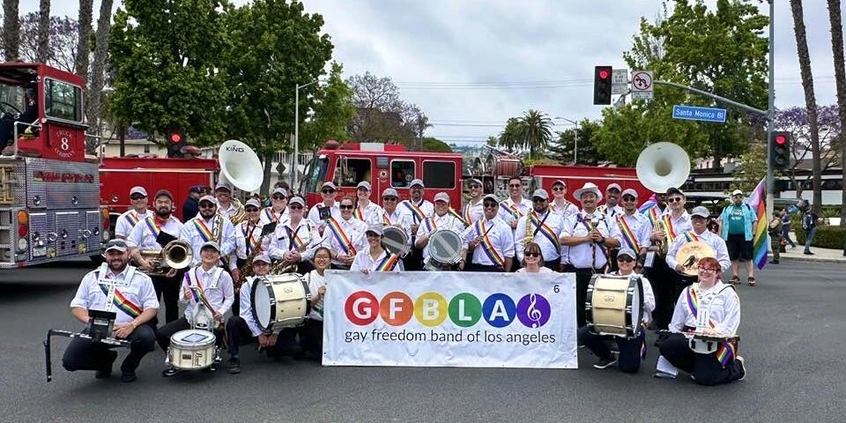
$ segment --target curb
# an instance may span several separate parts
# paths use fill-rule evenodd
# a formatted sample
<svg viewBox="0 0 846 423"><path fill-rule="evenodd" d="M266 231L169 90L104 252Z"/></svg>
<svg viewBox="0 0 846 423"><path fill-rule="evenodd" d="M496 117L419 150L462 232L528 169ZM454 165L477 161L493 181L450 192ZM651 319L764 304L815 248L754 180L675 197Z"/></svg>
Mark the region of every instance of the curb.
<svg viewBox="0 0 846 423"><path fill-rule="evenodd" d="M781 255L780 261L785 260L813 263L815 262L820 263L846 263L846 257L842 258L827 257L809 256L804 256L798 257ZM772 259L772 254L768 254L768 258Z"/></svg>

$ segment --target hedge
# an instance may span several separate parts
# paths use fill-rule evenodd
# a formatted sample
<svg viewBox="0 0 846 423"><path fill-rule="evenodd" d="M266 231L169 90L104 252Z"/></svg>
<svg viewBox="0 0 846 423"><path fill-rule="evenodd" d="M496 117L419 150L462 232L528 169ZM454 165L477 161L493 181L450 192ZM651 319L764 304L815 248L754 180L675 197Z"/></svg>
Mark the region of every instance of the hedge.
<svg viewBox="0 0 846 423"><path fill-rule="evenodd" d="M846 240L846 228L838 226L818 226L816 229L816 233L812 243L813 247L832 249L844 249L844 240ZM800 225L797 230L794 225L794 230L797 244L804 245L806 239L805 232Z"/></svg>

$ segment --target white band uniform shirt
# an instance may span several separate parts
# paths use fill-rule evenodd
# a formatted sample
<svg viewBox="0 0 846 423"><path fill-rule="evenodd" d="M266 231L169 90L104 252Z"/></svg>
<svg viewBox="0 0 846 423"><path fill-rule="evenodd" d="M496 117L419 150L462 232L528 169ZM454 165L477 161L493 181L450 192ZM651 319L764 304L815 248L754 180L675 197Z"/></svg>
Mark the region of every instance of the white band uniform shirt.
<svg viewBox="0 0 846 423"><path fill-rule="evenodd" d="M354 216L358 218L367 224L382 224L382 217L383 209L377 204L371 201L367 206L363 207L358 206L353 212Z"/></svg>
<svg viewBox="0 0 846 423"><path fill-rule="evenodd" d="M352 245L355 251L347 251L348 246L342 246L338 236L334 233L329 224L325 227L322 240L319 242L323 246L328 246L334 255L344 254L345 255L354 255L363 249L368 248L365 233L367 228L367 224L355 218L351 218L347 221L342 218L337 218L336 221L347 238ZM339 261L333 258L332 263L338 266L345 266Z"/></svg>
<svg viewBox="0 0 846 423"><path fill-rule="evenodd" d="M357 253L350 269L352 271L366 269L372 272L376 270L391 253L385 249L379 256L374 259L371 255L368 246ZM397 272L404 270L401 258L397 255L396 261L393 267L390 271Z"/></svg>
<svg viewBox="0 0 846 423"><path fill-rule="evenodd" d="M132 230L127 238L127 242L133 246L141 250L145 250L160 251L163 247L156 240L158 235L149 228L155 227L155 217L150 217L139 222ZM184 225L174 216L170 216L168 220L157 229L179 239Z"/></svg>
<svg viewBox="0 0 846 423"><path fill-rule="evenodd" d="M588 235L590 224L595 218L596 222L595 227L604 238L613 238L620 241L621 235L616 220L608 217L597 211L591 214L587 214L584 210L567 218L561 233L561 237L583 237ZM600 269L608 263L604 245L596 242L587 242L568 247L566 261L576 268L581 269L589 268Z"/></svg>
<svg viewBox="0 0 846 423"><path fill-rule="evenodd" d="M441 216L436 214L424 220L419 226L417 235L418 239L426 235L430 235L437 230L444 229L452 230L458 234L463 235L466 225L459 219L448 212ZM429 258L429 244L428 242L423 250L423 256L424 260ZM463 245L461 246L462 250L467 248L467 243L464 236L461 235Z"/></svg>
<svg viewBox="0 0 846 423"><path fill-rule="evenodd" d="M579 212L579 208L575 205L566 200L563 205L559 205L555 203L553 199L549 199L549 206L550 210L565 219L571 215L575 214Z"/></svg>
<svg viewBox="0 0 846 423"><path fill-rule="evenodd" d="M731 265L725 241L719 235L705 229L702 234L695 234L695 232L691 231L700 241L704 242L713 248L715 252L715 258L718 260L723 271L726 271ZM677 262L675 257L680 248L689 241L684 232L678 234L675 240L670 246L667 254L666 261L670 269L675 269Z"/></svg>
<svg viewBox="0 0 846 423"><path fill-rule="evenodd" d="M91 271L84 276L69 307L79 307L88 310L95 310L116 312L115 324L128 324L136 318L128 314L112 303L108 293L103 290L100 283L113 284L114 288L118 292L130 302L143 310L160 308L151 278L142 273L132 266L128 265L119 274L114 274L105 263L97 270ZM111 288L107 287L107 291Z"/></svg>
<svg viewBox="0 0 846 423"><path fill-rule="evenodd" d="M318 225L326 223L324 220L321 220L319 210L320 207L326 207L323 202L319 202L313 206L309 209L307 217L313 224ZM334 201L336 202L330 207L330 216L338 220L342 219L338 201Z"/></svg>
<svg viewBox="0 0 846 423"><path fill-rule="evenodd" d="M244 320L253 336L256 337L264 332L259 327L253 315L250 295L239 295L239 316ZM252 292L252 286L256 279L253 277L248 277L239 290L246 293Z"/></svg>
<svg viewBox="0 0 846 423"><path fill-rule="evenodd" d="M625 213L625 211L623 207L619 205L613 207L609 207L604 204L597 207L598 211L606 215L611 217L615 217Z"/></svg>
<svg viewBox="0 0 846 423"><path fill-rule="evenodd" d="M320 275L317 270L311 270L306 276L308 284L309 290L315 296L320 287L326 286L325 281L325 277ZM309 316L310 319L317 321L323 321L324 307L324 300L322 297L317 303L312 306Z"/></svg>
<svg viewBox="0 0 846 423"><path fill-rule="evenodd" d="M261 209L259 213L259 219L262 225L262 226L266 224L276 222L280 224L288 220L289 218L289 211L288 206L280 212L274 212L272 207L266 207Z"/></svg>
<svg viewBox="0 0 846 423"><path fill-rule="evenodd" d="M522 198L521 199L520 203L515 203L510 197L499 203L498 216L501 219L510 226L513 222L517 221L531 211L532 211L533 207L532 201L528 199Z"/></svg>
<svg viewBox="0 0 846 423"><path fill-rule="evenodd" d="M464 238L467 245L478 236L483 236L490 240L490 244L503 260L513 257L515 253L515 245L513 236L513 232L509 225L495 216L492 220L482 219L479 225L475 224L469 225L465 231ZM483 242L481 243L472 251L472 263L477 265L488 266L499 266L499 263L494 263L484 250ZM504 269L505 272L510 269Z"/></svg>
<svg viewBox="0 0 846 423"><path fill-rule="evenodd" d="M521 262L524 258L524 250L528 237L528 242L536 242L540 247L544 261L552 261L560 258L560 244L559 240L563 227L564 222L560 215L559 215L548 210L543 215L533 211L519 220L514 235L516 257ZM547 229L552 233L554 240L550 240L547 234ZM536 223L532 217L537 217Z"/></svg>
<svg viewBox="0 0 846 423"><path fill-rule="evenodd" d="M483 219L484 217L483 199L481 197L476 204L472 203L472 200L468 202L468 204L464 206L462 210L461 215L467 225L470 225L478 220Z"/></svg>
<svg viewBox="0 0 846 423"><path fill-rule="evenodd" d="M116 220L115 231L114 235L119 238L127 238L136 224L141 222L148 216L153 217L156 213L153 211L148 209L143 213L139 214L134 210L130 210L120 215Z"/></svg>
<svg viewBox="0 0 846 423"><path fill-rule="evenodd" d="M405 232L410 244L411 240L411 225L412 217L410 212L406 212L398 207L397 207L393 213L389 213L385 209L382 214L382 219L379 223L390 226L399 227Z"/></svg>
<svg viewBox="0 0 846 423"><path fill-rule="evenodd" d="M676 237L680 236L682 234L687 231L692 230L691 216L685 209L678 218L673 217L672 212L668 206L662 216L668 216L672 227L672 231L674 232ZM671 241L671 242L676 241L674 237ZM667 228L667 231L669 232L671 228ZM670 234L668 234L669 238Z"/></svg>
<svg viewBox="0 0 846 423"><path fill-rule="evenodd" d="M544 274L549 273L553 273L553 270L550 269L546 267L541 266L538 271L537 273L541 273ZM518 269L515 273L530 273L528 272L527 272L525 267L523 267Z"/></svg>
<svg viewBox="0 0 846 423"><path fill-rule="evenodd" d="M205 226L213 238L208 241L215 241L219 243L220 249L221 263L224 257L228 257L234 253L236 248L236 230L230 221L222 216L216 215L207 221L202 216L198 215L185 223L180 234L179 238L188 241L192 247L193 254L191 266L197 266L201 261L201 247L207 240L201 234L199 227ZM219 231L219 236L214 238L216 231ZM234 267L236 263L230 263L230 268Z"/></svg>
<svg viewBox="0 0 846 423"><path fill-rule="evenodd" d="M255 224L246 219L237 225L234 232L235 238L235 256L239 259L244 260L253 252L257 249L267 250L266 240L261 237L262 230L265 224L260 220ZM248 248L248 240L250 240L250 248Z"/></svg>
<svg viewBox="0 0 846 423"><path fill-rule="evenodd" d="M302 218L295 228L290 220L282 224L278 224L273 234L269 235L267 254L274 259L282 259L286 252L295 250L300 252L303 260L309 260L313 258L314 251L320 238L316 227L309 219ZM294 239L300 240L296 243ZM328 228L323 230L328 231Z"/></svg>
<svg viewBox="0 0 846 423"><path fill-rule="evenodd" d="M220 205L219 201L216 200L216 214L223 216L226 220L230 220L231 224L231 216L235 214L238 210L235 206L233 202L230 202L228 207L224 208Z"/></svg>
<svg viewBox="0 0 846 423"><path fill-rule="evenodd" d="M410 214L410 223L419 225L422 221L422 220L435 214L433 203L430 202L424 199L418 203L414 203L411 199L401 201L396 208ZM416 207L423 214L422 218L419 217L417 212L413 210Z"/></svg>
<svg viewBox="0 0 846 423"><path fill-rule="evenodd" d="M621 215L617 215L617 222L621 232L621 248L628 247L638 252L643 248L647 248L651 245L649 240L651 236L651 225L647 216L636 212L631 215L624 213ZM634 236L636 245L630 245L623 234L623 227L621 220L625 221L625 223L631 231Z"/></svg>
<svg viewBox="0 0 846 423"><path fill-rule="evenodd" d="M739 298L735 290L730 286L718 281L715 285L706 291L701 288L698 282L685 289L678 298L670 324L668 328L671 332L682 332L685 326L695 328L699 331L710 326L709 321L714 323L713 330L722 335L734 335L739 327L740 321L740 307ZM691 311L688 304L687 297L691 290L695 292L698 303L697 317Z"/></svg>
<svg viewBox="0 0 846 423"><path fill-rule="evenodd" d="M198 286L201 288L210 306L215 309L209 312L218 312L223 315L230 311L231 306L234 302L234 289L233 282L229 274L225 272L220 267L213 267L210 271L206 271L199 266L193 268L186 272L183 281L183 288L190 288ZM180 302L187 304L184 315L189 322L192 321L192 315L197 303L193 296L189 299L185 300L184 295L180 295Z"/></svg>

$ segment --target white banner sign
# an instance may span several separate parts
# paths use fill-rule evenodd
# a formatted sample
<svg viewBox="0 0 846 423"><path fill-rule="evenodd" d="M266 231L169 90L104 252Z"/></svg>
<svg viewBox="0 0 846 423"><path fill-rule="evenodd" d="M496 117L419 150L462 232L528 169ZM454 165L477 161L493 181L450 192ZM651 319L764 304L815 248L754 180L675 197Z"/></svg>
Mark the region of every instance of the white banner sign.
<svg viewBox="0 0 846 423"><path fill-rule="evenodd" d="M349 366L428 366L540 368L577 368L575 301L575 275L561 273L539 274L447 272L376 272L366 275L359 272L327 271L323 364Z"/></svg>

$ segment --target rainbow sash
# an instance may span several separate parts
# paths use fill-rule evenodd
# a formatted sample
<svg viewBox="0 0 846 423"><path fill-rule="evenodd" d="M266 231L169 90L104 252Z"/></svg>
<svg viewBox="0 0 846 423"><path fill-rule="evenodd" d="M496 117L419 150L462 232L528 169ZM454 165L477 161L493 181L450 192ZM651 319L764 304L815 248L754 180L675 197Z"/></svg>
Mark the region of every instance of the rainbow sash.
<svg viewBox="0 0 846 423"><path fill-rule="evenodd" d="M361 209L362 208L356 207L353 212L353 217L354 217L362 221L364 221L363 213Z"/></svg>
<svg viewBox="0 0 846 423"><path fill-rule="evenodd" d="M160 235L161 231L160 227L159 227L154 223L154 219L151 215L146 217L145 222L148 228L155 237L157 237Z"/></svg>
<svg viewBox="0 0 846 423"><path fill-rule="evenodd" d="M140 220L140 219L136 213L132 211L129 212L129 213L125 215L125 218L132 227L134 227Z"/></svg>
<svg viewBox="0 0 846 423"><path fill-rule="evenodd" d="M504 201L500 203L500 207L504 209L506 212L510 213L512 217L516 220L522 217L522 213L520 211L516 206L516 204L508 205L504 202Z"/></svg>
<svg viewBox="0 0 846 423"><path fill-rule="evenodd" d="M423 221L426 217L424 213L420 207L414 204L410 200L403 203L411 212L416 222Z"/></svg>
<svg viewBox="0 0 846 423"><path fill-rule="evenodd" d="M728 342L721 342L716 352L716 357L723 367L729 364L736 356L738 346L736 341L730 341ZM698 317L699 302L697 290L691 285L687 290L686 303L691 314L694 318ZM713 320L709 320L708 324L712 329L716 326Z"/></svg>
<svg viewBox="0 0 846 423"><path fill-rule="evenodd" d="M453 216L466 226L466 225L470 224L471 220L471 219L468 218L466 221L455 209L449 207L449 214ZM469 204L466 210L468 215L469 216Z"/></svg>
<svg viewBox="0 0 846 423"><path fill-rule="evenodd" d="M465 222L465 224L469 224L473 222L472 220L472 216L470 212L471 209L473 205L471 204L467 204L467 206L465 206L464 218L461 220ZM451 207L450 209L451 213L453 210ZM461 218L460 216L457 217Z"/></svg>
<svg viewBox="0 0 846 423"><path fill-rule="evenodd" d="M194 225L204 242L208 242L213 240L212 232L199 217L192 219Z"/></svg>
<svg viewBox="0 0 846 423"><path fill-rule="evenodd" d="M648 210L647 215L647 216L652 224L655 225L661 217L659 213L660 213L657 205L655 205Z"/></svg>
<svg viewBox="0 0 846 423"><path fill-rule="evenodd" d="M305 251L306 243L298 236L299 226L296 231L292 230L289 226L284 226L285 229L290 241L289 244L289 250L292 250L296 248L297 251Z"/></svg>
<svg viewBox="0 0 846 423"><path fill-rule="evenodd" d="M544 223L542 224L536 212L532 212L530 215L531 223L534 225L538 232L542 233L556 248L557 250L560 246L558 238L552 230Z"/></svg>
<svg viewBox="0 0 846 423"><path fill-rule="evenodd" d="M384 214L383 212L382 219L384 224L389 226L392 225L391 221L386 211Z"/></svg>
<svg viewBox="0 0 846 423"><path fill-rule="evenodd" d="M143 310L124 296L118 289L114 288L114 294L112 298L113 305L132 318L136 318L141 314ZM104 295L109 296L109 287L104 283L99 283L100 288ZM95 272L95 276L99 277L98 272Z"/></svg>
<svg viewBox="0 0 846 423"><path fill-rule="evenodd" d="M495 249L488 235L488 233L495 223L491 221L491 228L487 231L485 230L484 219L480 219L473 225L478 236L482 237L480 245L482 247L483 251L492 262L502 270L505 270L503 257Z"/></svg>
<svg viewBox="0 0 846 423"><path fill-rule="evenodd" d="M376 267L375 271L392 271L399 260L399 255L395 254L388 253L388 254Z"/></svg>
<svg viewBox="0 0 846 423"><path fill-rule="evenodd" d="M270 222L278 222L279 220L276 216L276 214L272 212L272 207L266 207L264 210L265 215L269 221Z"/></svg>
<svg viewBox="0 0 846 423"><path fill-rule="evenodd" d="M242 225L242 233L244 234L246 242L246 252L248 256L252 251L256 249L257 245L257 240L253 236L254 232L258 225L252 225L248 223L247 224L251 229L247 232Z"/></svg>
<svg viewBox="0 0 846 423"><path fill-rule="evenodd" d="M668 244L672 244L677 235L674 226L672 222L672 216L669 214L662 216L663 220L667 229L667 234Z"/></svg>
<svg viewBox="0 0 846 423"><path fill-rule="evenodd" d="M355 255L357 251L352 243L346 234L340 226L339 222L334 218L330 217L328 221L327 226L334 236L336 240L346 255Z"/></svg>
<svg viewBox="0 0 846 423"><path fill-rule="evenodd" d="M690 242L700 241L700 237L697 235L692 231L688 231L684 234L685 236L687 241Z"/></svg>
<svg viewBox="0 0 846 423"><path fill-rule="evenodd" d="M424 218L423 223L429 233L433 232L436 228L437 230L437 225L435 220L435 216L430 216L432 217Z"/></svg>
<svg viewBox="0 0 846 423"><path fill-rule="evenodd" d="M639 254L639 247L635 236L633 232L626 221L624 216L620 214L617 218L623 239L633 251L637 254Z"/></svg>

